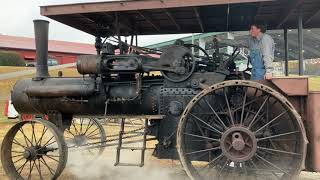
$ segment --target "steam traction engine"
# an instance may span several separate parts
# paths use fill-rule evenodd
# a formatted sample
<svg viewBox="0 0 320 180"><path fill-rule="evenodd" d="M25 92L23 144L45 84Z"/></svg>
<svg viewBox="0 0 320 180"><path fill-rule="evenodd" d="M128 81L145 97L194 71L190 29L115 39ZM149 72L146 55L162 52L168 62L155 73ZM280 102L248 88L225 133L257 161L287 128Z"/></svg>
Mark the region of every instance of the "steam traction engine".
<svg viewBox="0 0 320 180"><path fill-rule="evenodd" d="M279 92L264 84L245 80L246 73L237 71L234 60L237 55L237 48L232 55L220 53L218 43L216 42L216 52L212 56L198 46L181 42L162 50L158 59L141 53L141 48L129 45L130 51L126 54L115 55L115 47L125 52L128 45L120 41L117 46L106 43L97 43L100 54L80 57L77 63L78 72L84 76L79 78L57 77L50 77L48 73L47 58L48 21L35 21L35 28L37 52L37 73L35 78L19 80L12 91L12 102L19 113L40 114L48 114L48 120L36 120L19 122L10 129L3 142L1 152L1 160L6 173L11 179L48 178L56 179L62 172L66 164L68 153L68 139L63 137L64 133L69 132L73 135L72 139L76 147L95 148L101 153L105 147L106 137L98 121L73 123L73 117L141 115L155 117L146 119L145 135L155 136L158 141L154 154L159 158L179 159L189 177L193 180L215 178L225 179L234 177L248 179L294 179L304 167L307 140L303 123L294 106ZM192 53L192 48L199 49L206 56L197 56ZM153 71L161 71L161 76L149 75ZM95 134L95 143L91 144L87 141ZM152 49L142 49L150 54L155 53ZM78 130L74 134L69 131L73 127ZM131 165L119 163L119 155L115 165ZM117 149L120 155L121 144ZM121 125L123 131L124 118ZM89 128L97 127L95 131Z"/></svg>

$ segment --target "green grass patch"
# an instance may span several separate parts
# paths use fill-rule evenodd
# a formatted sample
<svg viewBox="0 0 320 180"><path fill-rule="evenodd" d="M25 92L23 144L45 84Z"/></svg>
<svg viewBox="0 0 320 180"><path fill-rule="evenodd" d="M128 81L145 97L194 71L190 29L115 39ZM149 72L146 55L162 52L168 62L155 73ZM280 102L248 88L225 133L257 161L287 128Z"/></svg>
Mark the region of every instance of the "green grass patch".
<svg viewBox="0 0 320 180"><path fill-rule="evenodd" d="M312 91L320 91L320 76L313 76L315 77L310 77L309 80L309 90Z"/></svg>

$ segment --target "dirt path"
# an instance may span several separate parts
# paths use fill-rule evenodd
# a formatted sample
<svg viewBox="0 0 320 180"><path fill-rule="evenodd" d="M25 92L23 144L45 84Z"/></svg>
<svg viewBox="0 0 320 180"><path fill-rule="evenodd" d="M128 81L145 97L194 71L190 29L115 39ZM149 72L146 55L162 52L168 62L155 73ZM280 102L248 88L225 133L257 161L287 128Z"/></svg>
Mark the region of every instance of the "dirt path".
<svg viewBox="0 0 320 180"><path fill-rule="evenodd" d="M36 72L36 68L31 69L25 70L13 72L8 73L0 74L0 80L4 80L18 77L28 75L34 74ZM49 67L49 70L54 70L66 68L70 67L74 67L75 65L75 63L69 63L71 64L66 64L54 66Z"/></svg>

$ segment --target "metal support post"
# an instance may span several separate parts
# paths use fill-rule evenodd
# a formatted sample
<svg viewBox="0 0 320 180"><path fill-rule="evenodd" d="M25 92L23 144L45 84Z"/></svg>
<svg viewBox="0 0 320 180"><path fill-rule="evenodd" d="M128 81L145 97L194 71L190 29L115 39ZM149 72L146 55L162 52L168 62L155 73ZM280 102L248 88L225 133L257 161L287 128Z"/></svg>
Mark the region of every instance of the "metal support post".
<svg viewBox="0 0 320 180"><path fill-rule="evenodd" d="M303 63L304 59L303 54L303 13L301 8L299 8L298 26L298 35L299 51L299 76L305 75L304 74L304 68Z"/></svg>
<svg viewBox="0 0 320 180"><path fill-rule="evenodd" d="M285 26L284 31L284 42L285 48L284 46L285 50L285 60L284 58L285 62L285 66L284 64L285 70L285 76L288 76L289 75L288 62L289 59L288 54L288 49L289 51L288 46L288 30Z"/></svg>

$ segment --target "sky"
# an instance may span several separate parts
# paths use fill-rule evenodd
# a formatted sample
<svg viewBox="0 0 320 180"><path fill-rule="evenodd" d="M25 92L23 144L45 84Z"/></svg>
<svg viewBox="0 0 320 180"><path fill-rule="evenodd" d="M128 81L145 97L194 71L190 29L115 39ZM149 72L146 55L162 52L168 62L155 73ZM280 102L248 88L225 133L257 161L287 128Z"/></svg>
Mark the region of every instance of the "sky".
<svg viewBox="0 0 320 180"><path fill-rule="evenodd" d="M64 4L71 3L90 2L109 1L107 0L1 0L0 13L0 34L18 36L30 37L34 37L33 22L31 22L35 19L44 19L50 21L50 29L49 38L52 40L58 40L75 42L88 43L94 43L94 37L88 34L72 28L55 21L47 18L40 15L40 10L39 6L43 5ZM183 35L171 35L149 36L139 36L139 45L142 46L153 44L178 38L188 36L185 34Z"/></svg>

